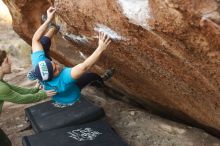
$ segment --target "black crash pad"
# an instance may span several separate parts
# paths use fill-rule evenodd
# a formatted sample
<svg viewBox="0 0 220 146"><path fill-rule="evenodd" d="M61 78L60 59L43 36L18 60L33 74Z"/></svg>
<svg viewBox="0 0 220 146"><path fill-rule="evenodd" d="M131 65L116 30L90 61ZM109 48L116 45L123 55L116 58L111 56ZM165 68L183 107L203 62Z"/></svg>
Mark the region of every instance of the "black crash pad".
<svg viewBox="0 0 220 146"><path fill-rule="evenodd" d="M124 142L122 140L111 128L107 123L101 120L100 120L98 121L97 121L81 125L80 125L53 130L44 132L30 136L24 136L22 140L23 146L126 146L128 145Z"/></svg>
<svg viewBox="0 0 220 146"><path fill-rule="evenodd" d="M66 107L61 108L54 105L53 101L49 101L35 105L31 107L25 109L25 113L27 118L30 122L32 126L34 131L37 133L44 131L70 126L77 125L96 120L104 116L105 115L104 110L100 107L93 104L87 100L82 96L81 96L79 101L77 101L74 105Z"/></svg>

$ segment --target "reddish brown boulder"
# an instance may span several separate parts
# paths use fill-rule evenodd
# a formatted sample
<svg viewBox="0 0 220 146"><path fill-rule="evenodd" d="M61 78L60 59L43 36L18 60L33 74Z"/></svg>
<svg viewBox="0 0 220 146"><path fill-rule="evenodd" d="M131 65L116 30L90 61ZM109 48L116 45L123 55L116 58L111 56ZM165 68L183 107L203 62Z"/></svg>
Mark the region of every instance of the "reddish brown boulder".
<svg viewBox="0 0 220 146"><path fill-rule="evenodd" d="M71 0L55 0L51 2L40 0L13 0L15 1L3 0L9 8L13 18L13 22L14 30L25 40L29 43L34 32L40 24L40 17L52 2L57 8L56 22L62 25L62 35L67 34L74 40L70 45L60 37L56 38L53 45L52 55L61 62L69 65L75 62L71 57L80 50L81 54L89 55L94 51L97 44L97 32L102 31L111 36L114 41L111 46L103 55L98 64L99 72L109 67L114 67L117 71L114 77L113 84L124 91L135 96L137 100L141 101L147 105L153 106L159 110L163 111L181 118L189 118L204 125L220 131L220 48L220 44L219 40L220 36L220 19L219 10L220 2L217 0L150 0Z"/></svg>

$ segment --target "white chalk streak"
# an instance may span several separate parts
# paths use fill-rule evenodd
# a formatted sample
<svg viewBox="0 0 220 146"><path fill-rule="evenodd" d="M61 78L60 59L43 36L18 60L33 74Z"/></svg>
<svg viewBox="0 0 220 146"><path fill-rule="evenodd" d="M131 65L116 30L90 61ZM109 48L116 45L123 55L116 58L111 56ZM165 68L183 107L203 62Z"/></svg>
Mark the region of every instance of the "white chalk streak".
<svg viewBox="0 0 220 146"><path fill-rule="evenodd" d="M83 59L87 59L87 55L86 57L81 51L79 51L80 55Z"/></svg>
<svg viewBox="0 0 220 146"><path fill-rule="evenodd" d="M95 28L93 29L98 32L102 32L108 35L111 39L118 40L123 40L123 37L119 35L121 34L118 34L118 33L114 31L110 28L102 24L97 24Z"/></svg>
<svg viewBox="0 0 220 146"><path fill-rule="evenodd" d="M65 35L67 36L72 40L78 43L88 43L89 42L87 38L85 36L81 35L67 34Z"/></svg>

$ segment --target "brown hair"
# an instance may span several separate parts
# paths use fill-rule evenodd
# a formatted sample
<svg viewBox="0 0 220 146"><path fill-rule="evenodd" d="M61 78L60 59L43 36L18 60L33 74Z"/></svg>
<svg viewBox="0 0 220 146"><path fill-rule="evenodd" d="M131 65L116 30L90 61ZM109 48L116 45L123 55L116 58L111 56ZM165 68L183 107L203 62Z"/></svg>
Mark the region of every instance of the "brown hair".
<svg viewBox="0 0 220 146"><path fill-rule="evenodd" d="M6 51L2 50L0 50L0 66L1 66L4 60L7 56Z"/></svg>

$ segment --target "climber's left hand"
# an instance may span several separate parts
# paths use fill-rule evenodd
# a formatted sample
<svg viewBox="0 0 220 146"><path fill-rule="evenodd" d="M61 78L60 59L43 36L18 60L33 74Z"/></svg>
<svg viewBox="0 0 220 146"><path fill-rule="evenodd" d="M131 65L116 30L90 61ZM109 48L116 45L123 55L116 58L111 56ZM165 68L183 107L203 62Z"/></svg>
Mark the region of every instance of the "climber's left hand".
<svg viewBox="0 0 220 146"><path fill-rule="evenodd" d="M56 8L52 7L50 7L47 11L47 21L52 21L54 17L56 10Z"/></svg>

